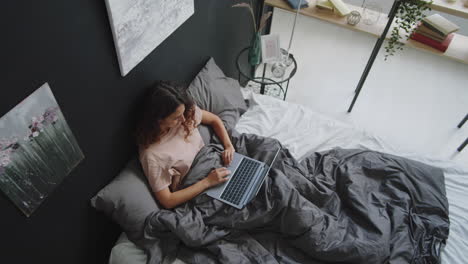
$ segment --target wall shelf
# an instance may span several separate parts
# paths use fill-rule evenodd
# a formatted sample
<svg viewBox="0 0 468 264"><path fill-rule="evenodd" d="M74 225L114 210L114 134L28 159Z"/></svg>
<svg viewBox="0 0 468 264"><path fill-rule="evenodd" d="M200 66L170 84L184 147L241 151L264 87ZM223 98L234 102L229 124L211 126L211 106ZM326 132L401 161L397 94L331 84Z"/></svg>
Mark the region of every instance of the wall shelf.
<svg viewBox="0 0 468 264"><path fill-rule="evenodd" d="M369 34L378 38L382 33L388 21L387 14L381 14L378 22L373 25L367 25L361 22L355 26L348 25L347 22L346 17L341 17L335 14L315 8L315 1L311 0L308 8L304 8L300 10L300 14L310 17L325 21L352 30ZM441 52L431 47L416 41L410 40L405 41L406 46L414 48L437 55L441 56L463 63L468 64L468 37L456 33L451 43L446 52ZM434 0L433 9L442 11L445 10L451 10L452 14L462 14L458 16L466 15L468 19L468 8L463 7L463 5L460 0L456 2L461 4L461 9L456 7L451 4L445 2L445 0ZM297 11L293 9L283 0L265 0L265 4L274 7L293 12ZM362 15L362 8L348 4L347 5L352 10L358 10Z"/></svg>
<svg viewBox="0 0 468 264"><path fill-rule="evenodd" d="M433 4L431 6L432 10L438 11L464 18L468 18L468 7L465 7L463 2L462 0L458 0L454 3L450 3L445 0L433 0Z"/></svg>

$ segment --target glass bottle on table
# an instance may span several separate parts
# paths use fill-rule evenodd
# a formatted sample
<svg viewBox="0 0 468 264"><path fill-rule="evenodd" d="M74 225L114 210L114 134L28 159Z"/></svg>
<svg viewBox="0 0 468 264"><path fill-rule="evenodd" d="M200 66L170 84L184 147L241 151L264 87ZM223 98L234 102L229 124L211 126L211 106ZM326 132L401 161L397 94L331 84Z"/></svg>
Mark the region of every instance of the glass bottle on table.
<svg viewBox="0 0 468 264"><path fill-rule="evenodd" d="M276 78L282 78L285 74L287 68L292 65L293 62L289 55L289 54L286 50L282 49L281 50L281 59L278 61L272 64L271 71L272 71L272 75Z"/></svg>
<svg viewBox="0 0 468 264"><path fill-rule="evenodd" d="M378 3L374 2L367 2L369 3L364 3L363 8L362 20L364 24L369 25L373 25L377 23L379 19L382 12L382 8Z"/></svg>

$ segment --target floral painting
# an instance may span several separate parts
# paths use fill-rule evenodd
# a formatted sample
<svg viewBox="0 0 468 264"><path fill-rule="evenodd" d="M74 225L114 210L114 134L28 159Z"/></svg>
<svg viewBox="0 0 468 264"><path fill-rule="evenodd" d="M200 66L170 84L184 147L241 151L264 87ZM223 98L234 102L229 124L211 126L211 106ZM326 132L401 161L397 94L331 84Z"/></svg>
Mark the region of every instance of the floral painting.
<svg viewBox="0 0 468 264"><path fill-rule="evenodd" d="M47 82L0 119L0 189L28 218L54 189L77 165L84 157L56 101Z"/></svg>

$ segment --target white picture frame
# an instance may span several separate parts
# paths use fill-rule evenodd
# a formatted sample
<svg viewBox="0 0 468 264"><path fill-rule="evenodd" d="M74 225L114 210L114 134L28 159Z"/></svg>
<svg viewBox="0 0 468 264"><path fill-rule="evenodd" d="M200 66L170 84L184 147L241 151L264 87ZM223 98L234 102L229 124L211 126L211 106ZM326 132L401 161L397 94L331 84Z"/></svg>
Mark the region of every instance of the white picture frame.
<svg viewBox="0 0 468 264"><path fill-rule="evenodd" d="M281 60L280 42L279 35L275 34L268 34L270 35L265 35L261 36L262 63L272 63Z"/></svg>

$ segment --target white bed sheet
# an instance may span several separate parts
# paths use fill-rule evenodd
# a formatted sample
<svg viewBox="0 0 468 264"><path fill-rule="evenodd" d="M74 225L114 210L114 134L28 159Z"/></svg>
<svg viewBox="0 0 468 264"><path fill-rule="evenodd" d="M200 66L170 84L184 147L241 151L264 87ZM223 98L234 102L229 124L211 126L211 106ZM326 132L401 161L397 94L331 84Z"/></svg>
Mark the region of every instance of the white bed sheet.
<svg viewBox="0 0 468 264"><path fill-rule="evenodd" d="M334 120L300 105L290 103L268 96L260 95L245 89L243 93L245 98L250 100L249 110L243 115L236 127L240 133L250 133L277 139L287 148L296 159L300 160L312 153L331 149L335 147L348 148L364 148L400 156L416 160L441 168L445 175L446 191L449 203L450 231L446 246L442 254L442 263L467 263L468 255L468 168L451 161L433 159L414 153L404 153L402 149L379 138L379 137L353 127L340 121Z"/></svg>
<svg viewBox="0 0 468 264"><path fill-rule="evenodd" d="M250 133L278 139L291 153L296 159L300 160L314 152L328 150L335 147L350 148L359 148L370 149L405 157L442 168L446 177L446 190L449 203L450 232L447 244L442 254L442 263L465 263L468 258L468 210L466 205L468 200L468 168L463 168L450 161L430 159L413 153L403 153L401 149L385 142L376 136L325 116L317 113L303 106L282 101L272 97L255 94L247 90L244 92L244 97L250 100L250 106L248 110L241 118L235 129L242 133ZM135 263L146 263L144 252L126 238L123 234L112 250L109 264ZM177 259L176 263L184 263Z"/></svg>

